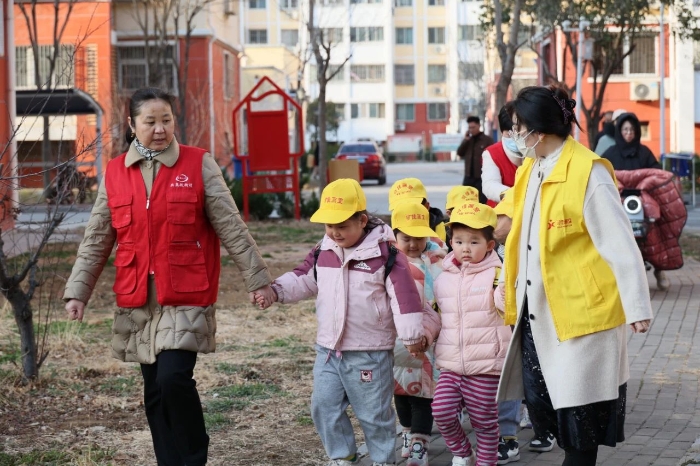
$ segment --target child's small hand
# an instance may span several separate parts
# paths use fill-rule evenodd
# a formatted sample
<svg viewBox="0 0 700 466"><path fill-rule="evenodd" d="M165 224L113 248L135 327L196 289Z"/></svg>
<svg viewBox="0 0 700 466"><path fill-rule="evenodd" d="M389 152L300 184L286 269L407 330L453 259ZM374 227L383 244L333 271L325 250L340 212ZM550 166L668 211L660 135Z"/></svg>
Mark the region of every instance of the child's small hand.
<svg viewBox="0 0 700 466"><path fill-rule="evenodd" d="M418 357L427 350L427 338L423 335L420 342L410 345L405 345L408 352L414 357Z"/></svg>
<svg viewBox="0 0 700 466"><path fill-rule="evenodd" d="M269 285L254 291L251 294L251 301L253 304L257 304L260 309L265 309L278 299L277 293Z"/></svg>

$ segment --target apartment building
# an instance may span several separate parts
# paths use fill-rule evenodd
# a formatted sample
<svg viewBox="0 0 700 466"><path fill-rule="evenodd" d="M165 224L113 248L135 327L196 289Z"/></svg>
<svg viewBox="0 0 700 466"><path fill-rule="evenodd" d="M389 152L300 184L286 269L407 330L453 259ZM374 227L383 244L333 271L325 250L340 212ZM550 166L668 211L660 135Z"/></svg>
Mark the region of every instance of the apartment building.
<svg viewBox="0 0 700 466"><path fill-rule="evenodd" d="M153 84L166 88L179 98L183 83L186 82L185 117L187 144L207 148L222 166L230 164L233 140L231 115L241 96L240 58L242 50L239 43L240 1L230 0L201 4L201 9L195 14L191 13L197 2L174 2L175 8L181 8L182 17L177 29L171 15L166 26L158 28L152 20L146 28L144 19L147 11L135 8L132 0L117 0L112 2L112 15L113 79L116 84L113 99L118 103L113 118L114 132L122 137L126 128L126 102L134 90ZM188 34L185 21L192 16L192 27ZM154 53L159 57L155 64L153 58Z"/></svg>
<svg viewBox="0 0 700 466"><path fill-rule="evenodd" d="M53 3L44 3L19 0L14 2L13 16L14 36L14 85L18 92L35 92L40 89L51 89L59 92L71 89L80 89L99 102L105 116L111 115L112 102L110 2L100 0L59 4L59 28L67 21L61 38L54 71L50 76L50 61L47 57L52 56L54 51L54 19L56 15ZM60 161L65 161L77 156L76 162L87 171L94 170L91 166L96 160L96 150L97 120L95 115L60 114L51 116L49 132L51 159L48 164L42 160L43 117L31 115L17 115L14 122L18 130L16 137L18 169L22 187L43 187L43 178L40 173L53 167ZM23 8L30 20L35 13L38 26L35 37L39 59L35 60L32 44L33 28L28 27ZM102 141L108 142L110 138L107 134ZM106 121L103 128L109 128ZM56 173L52 169L51 178Z"/></svg>
<svg viewBox="0 0 700 466"><path fill-rule="evenodd" d="M396 134L421 134L429 145L430 133L456 133L469 112L483 115L484 87L483 71L484 51L480 41L479 12L480 3L476 1L436 0L326 0L315 3L314 24L321 29L325 43L331 42L330 70L341 69L327 86L327 101L334 103L340 122L337 134L328 134L329 138L344 141L360 138L371 138L381 142ZM287 89L294 91L301 89L302 95L312 102L318 95L315 58L308 52L308 34L307 30L309 7L307 0L285 0L272 3L268 0L246 0L246 10L240 21L244 28L244 55L250 57L243 67L268 65L284 80ZM265 64L261 56L264 51L269 59L280 46L287 50ZM299 57L297 62L280 60L286 53ZM302 83L297 83L300 72L304 72Z"/></svg>

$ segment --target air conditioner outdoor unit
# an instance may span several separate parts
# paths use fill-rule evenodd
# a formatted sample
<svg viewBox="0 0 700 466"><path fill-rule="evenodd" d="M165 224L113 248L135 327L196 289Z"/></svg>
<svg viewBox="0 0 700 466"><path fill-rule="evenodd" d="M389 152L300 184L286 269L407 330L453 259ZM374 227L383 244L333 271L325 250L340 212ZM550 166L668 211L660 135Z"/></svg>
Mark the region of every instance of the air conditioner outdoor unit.
<svg viewBox="0 0 700 466"><path fill-rule="evenodd" d="M395 131L404 131L406 130L406 126L404 122L396 122L395 125Z"/></svg>
<svg viewBox="0 0 700 466"><path fill-rule="evenodd" d="M434 95L442 95L443 93L443 89L440 87L435 87L433 90Z"/></svg>
<svg viewBox="0 0 700 466"><path fill-rule="evenodd" d="M637 80L630 82L630 100L637 101L654 101L659 100L659 82L655 80Z"/></svg>
<svg viewBox="0 0 700 466"><path fill-rule="evenodd" d="M444 53L445 49L443 46L436 46L435 49L436 53L440 54Z"/></svg>
<svg viewBox="0 0 700 466"><path fill-rule="evenodd" d="M290 13L292 19L297 20L299 16L298 10L292 10Z"/></svg>

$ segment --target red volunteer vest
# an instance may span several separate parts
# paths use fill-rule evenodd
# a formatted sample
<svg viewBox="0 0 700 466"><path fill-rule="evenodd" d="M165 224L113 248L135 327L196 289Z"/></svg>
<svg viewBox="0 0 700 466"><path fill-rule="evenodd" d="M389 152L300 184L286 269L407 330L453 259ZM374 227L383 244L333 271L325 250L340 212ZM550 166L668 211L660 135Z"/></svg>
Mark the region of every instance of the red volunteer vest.
<svg viewBox="0 0 700 466"><path fill-rule="evenodd" d="M513 187L515 180L515 174L518 167L509 160L503 148L502 142L500 141L486 148L499 170L501 174L503 184L509 187ZM498 203L489 200L487 204L493 207Z"/></svg>
<svg viewBox="0 0 700 466"><path fill-rule="evenodd" d="M109 208L113 226L118 237L115 262L116 276L113 288L118 307L133 308L145 305L147 301L148 273L154 274L159 305L207 306L216 303L220 270L220 242L205 213L202 171L203 149L180 145L178 160L172 168L161 165L152 187L150 199L147 199L143 177L138 163L125 167L125 153L110 161L105 174Z"/></svg>

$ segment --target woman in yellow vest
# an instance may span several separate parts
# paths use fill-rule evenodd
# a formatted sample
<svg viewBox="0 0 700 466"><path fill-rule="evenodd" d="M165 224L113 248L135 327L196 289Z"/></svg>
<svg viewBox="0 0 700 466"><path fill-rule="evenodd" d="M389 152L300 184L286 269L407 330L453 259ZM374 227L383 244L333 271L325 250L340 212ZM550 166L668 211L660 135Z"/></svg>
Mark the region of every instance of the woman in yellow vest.
<svg viewBox="0 0 700 466"><path fill-rule="evenodd" d="M513 222L506 246L505 279L499 298L505 300L505 323L516 327L500 382L498 401L525 398L532 422L540 430L554 433L560 446L565 450L564 466L595 466L599 445L613 446L624 439L626 384L629 378L627 354L627 323L635 333L648 331L652 315L647 280L643 262L621 203L611 165L570 137L571 126L578 123L573 113L575 102L560 88L532 86L519 91L516 101L512 135L526 159L517 174L513 191Z"/></svg>

